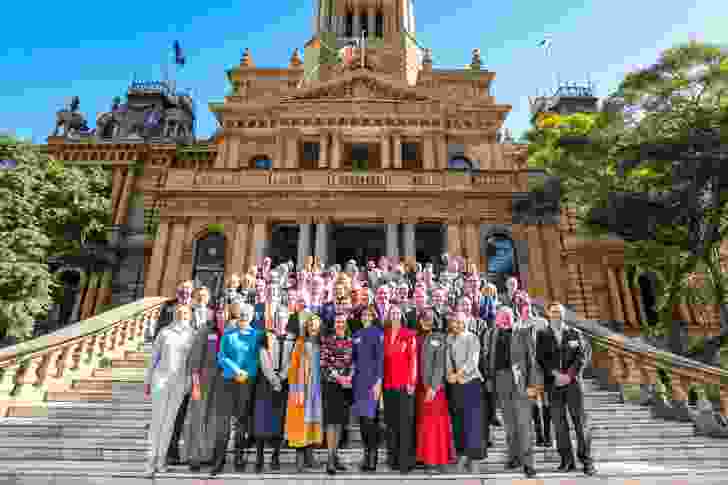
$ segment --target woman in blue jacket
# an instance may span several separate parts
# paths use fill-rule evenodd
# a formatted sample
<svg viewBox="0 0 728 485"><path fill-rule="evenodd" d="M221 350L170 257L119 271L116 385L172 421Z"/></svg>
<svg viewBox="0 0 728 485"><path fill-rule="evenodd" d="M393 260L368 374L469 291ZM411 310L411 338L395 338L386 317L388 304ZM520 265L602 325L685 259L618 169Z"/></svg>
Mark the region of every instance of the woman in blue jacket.
<svg viewBox="0 0 728 485"><path fill-rule="evenodd" d="M262 336L261 332L251 326L255 310L251 305L234 302L229 308L231 321L234 325L230 325L223 336L217 358L218 365L222 371L219 376L221 380L219 398L216 407L219 424L216 428L216 435L213 461L214 467L210 474L215 475L221 472L224 468L230 428L230 418L235 416L239 433L243 433L248 423L248 412L252 389L257 375L259 362L258 358L260 341ZM236 470L241 471L245 466L245 451L238 448L235 463Z"/></svg>

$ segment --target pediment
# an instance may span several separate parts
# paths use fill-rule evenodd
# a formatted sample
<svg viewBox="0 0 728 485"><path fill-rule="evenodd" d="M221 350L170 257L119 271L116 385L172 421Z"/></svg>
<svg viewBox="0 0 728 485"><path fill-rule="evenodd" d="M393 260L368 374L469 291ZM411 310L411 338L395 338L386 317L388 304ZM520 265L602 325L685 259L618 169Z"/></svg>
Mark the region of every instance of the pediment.
<svg viewBox="0 0 728 485"><path fill-rule="evenodd" d="M403 81L395 80L362 69L326 82L318 82L285 99L284 101L320 100L345 99L395 100L408 101L434 101L431 97L418 92L417 88L411 87Z"/></svg>

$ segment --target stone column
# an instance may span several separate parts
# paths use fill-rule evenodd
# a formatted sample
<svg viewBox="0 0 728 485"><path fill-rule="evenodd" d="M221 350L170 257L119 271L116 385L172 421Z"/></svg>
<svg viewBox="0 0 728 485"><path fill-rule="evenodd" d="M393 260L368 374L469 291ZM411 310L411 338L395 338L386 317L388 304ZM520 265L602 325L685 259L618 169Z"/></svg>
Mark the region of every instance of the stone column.
<svg viewBox="0 0 728 485"><path fill-rule="evenodd" d="M332 144L331 151L332 149L330 168L336 170L341 167L341 150L342 152L340 134L337 130L331 133L332 139Z"/></svg>
<svg viewBox="0 0 728 485"><path fill-rule="evenodd" d="M327 262L328 248L328 224L324 222L318 222L316 225L315 252L315 256L318 257L323 267Z"/></svg>
<svg viewBox="0 0 728 485"><path fill-rule="evenodd" d="M480 271L483 271L480 259L480 255L481 251L480 247L479 228L478 224L474 221L468 221L465 225L465 235L467 251L466 252L467 257L471 263L478 265Z"/></svg>
<svg viewBox="0 0 728 485"><path fill-rule="evenodd" d="M311 249L310 245L311 239L311 223L299 224L299 233L297 253L297 268L302 268L305 263L306 257L311 255Z"/></svg>
<svg viewBox="0 0 728 485"><path fill-rule="evenodd" d="M250 238L248 246L248 264L249 266L262 264L262 261L265 256L267 241L271 236L267 233L268 226L267 222L269 222L263 218L255 217L252 220L252 227L250 233Z"/></svg>
<svg viewBox="0 0 728 485"><path fill-rule="evenodd" d="M240 137L234 136L225 141L230 144L226 154L227 158L226 159L225 167L229 169L233 169L238 168L239 164L239 155Z"/></svg>
<svg viewBox="0 0 728 485"><path fill-rule="evenodd" d="M424 170L435 170L435 153L433 135L431 134L425 134L423 141L423 166Z"/></svg>
<svg viewBox="0 0 728 485"><path fill-rule="evenodd" d="M462 244L460 234L460 225L458 221L454 220L448 221L447 228L447 251L451 257L458 256L464 256L462 253Z"/></svg>
<svg viewBox="0 0 728 485"><path fill-rule="evenodd" d="M442 134L437 137L438 151L438 156L437 165L440 170L447 169L448 163L448 159L447 140L446 135Z"/></svg>
<svg viewBox="0 0 728 485"><path fill-rule="evenodd" d="M397 169L402 169L402 144L401 135L397 133L393 135L393 148L394 154L393 152L394 168Z"/></svg>
<svg viewBox="0 0 728 485"><path fill-rule="evenodd" d="M226 268L230 268L230 270L226 272L228 277L234 273L238 273L241 277L247 270L246 261L249 230L249 219L244 217L234 219L236 223L235 239L233 246L231 261L225 263Z"/></svg>
<svg viewBox="0 0 728 485"><path fill-rule="evenodd" d="M320 136L320 149L319 164L319 168L328 168L329 162L328 154L329 146L329 132L322 132Z"/></svg>
<svg viewBox="0 0 728 485"><path fill-rule="evenodd" d="M150 297L161 296L160 291L160 285L162 274L162 269L167 250L170 228L170 221L166 218L162 218L159 223L158 232L154 241L153 250L149 268L147 268L145 288L145 297Z"/></svg>
<svg viewBox="0 0 728 485"><path fill-rule="evenodd" d="M533 297L548 298L549 292L548 281L544 273L546 268L543 254L543 250L540 238L538 225L526 225L525 230L528 243L529 260L535 270L530 272L529 277L529 285L528 292Z"/></svg>
<svg viewBox="0 0 728 485"><path fill-rule="evenodd" d="M402 224L403 236L403 256L412 258L416 257L416 245L415 226L415 222L406 222Z"/></svg>
<svg viewBox="0 0 728 485"><path fill-rule="evenodd" d="M355 7L353 11L353 29L352 33L354 38L357 38L361 36L361 28L362 30L361 21L361 11L359 8Z"/></svg>
<svg viewBox="0 0 728 485"><path fill-rule="evenodd" d="M398 231L398 224L392 224L388 223L386 226L386 256L392 258L399 258Z"/></svg>
<svg viewBox="0 0 728 485"><path fill-rule="evenodd" d="M278 154L272 162L272 168L276 169L285 168L286 166L286 139L283 133L279 131L276 137L277 148Z"/></svg>
<svg viewBox="0 0 728 485"><path fill-rule="evenodd" d="M368 20L367 37L372 39L375 35L376 29L376 12L374 7L368 7Z"/></svg>
<svg viewBox="0 0 728 485"><path fill-rule="evenodd" d="M173 219L173 224L166 263L163 270L164 274L163 283L161 287L159 296L174 297L175 291L178 281L176 281L179 271L187 222L186 218L182 217L178 217Z"/></svg>
<svg viewBox="0 0 728 485"><path fill-rule="evenodd" d="M286 159L284 162L286 168L291 169L295 169L299 167L298 154L299 154L298 145L298 137L292 134L288 133L286 136Z"/></svg>
<svg viewBox="0 0 728 485"><path fill-rule="evenodd" d="M391 152L390 135L388 132L384 132L381 136L381 169L391 169Z"/></svg>

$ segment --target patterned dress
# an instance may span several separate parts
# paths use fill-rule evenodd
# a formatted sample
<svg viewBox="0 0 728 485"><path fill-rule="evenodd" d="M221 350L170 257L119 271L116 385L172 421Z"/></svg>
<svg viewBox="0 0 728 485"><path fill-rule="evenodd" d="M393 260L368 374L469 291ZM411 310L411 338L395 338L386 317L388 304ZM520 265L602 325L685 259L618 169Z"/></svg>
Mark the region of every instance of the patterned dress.
<svg viewBox="0 0 728 485"><path fill-rule="evenodd" d="M325 424L334 425L346 425L349 421L349 415L352 399L351 387L344 387L336 382L337 377L348 377L352 375L352 348L353 342L350 337L331 335L322 339L321 350L321 367L323 379L324 413Z"/></svg>

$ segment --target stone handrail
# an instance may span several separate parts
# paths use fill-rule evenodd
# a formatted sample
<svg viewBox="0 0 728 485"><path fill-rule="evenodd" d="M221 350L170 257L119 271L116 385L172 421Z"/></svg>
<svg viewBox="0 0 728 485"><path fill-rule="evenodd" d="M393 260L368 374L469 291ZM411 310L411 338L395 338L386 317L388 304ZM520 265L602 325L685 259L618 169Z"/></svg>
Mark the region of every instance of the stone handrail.
<svg viewBox="0 0 728 485"><path fill-rule="evenodd" d="M156 317L162 304L169 299L160 297L142 299L116 308L41 337L0 350L0 417L44 414L46 409L45 402L48 393L70 390L74 379L89 378L102 359L123 358L126 351L133 350L143 341L146 322L152 317Z"/></svg>
<svg viewBox="0 0 728 485"><path fill-rule="evenodd" d="M652 399L652 414L656 417L681 421L695 421L698 429L698 414L688 408L688 391L691 386L718 386L720 411L723 416L728 415L728 370L708 365L658 348L647 343L639 337L627 337L608 328L603 322L592 320L578 320L572 314L567 317L568 324L580 330L586 337L591 338L592 352L592 367L606 370L609 383L615 385L635 384L644 385L656 385L657 389ZM666 396L658 375L660 369L670 377L672 394L670 399ZM728 437L728 428L724 427L724 436Z"/></svg>
<svg viewBox="0 0 728 485"><path fill-rule="evenodd" d="M409 192L419 190L446 192L451 191L482 192L510 192L526 191L528 175L525 171L504 170L444 171L411 171L372 169L364 171L350 170L320 170L286 169L269 170L253 169L206 169L204 173L191 169L174 168L169 170L165 186L169 190L231 190L248 192L271 191L287 191L291 190L317 192L324 188L331 190L366 190L369 186L373 189L397 192Z"/></svg>

